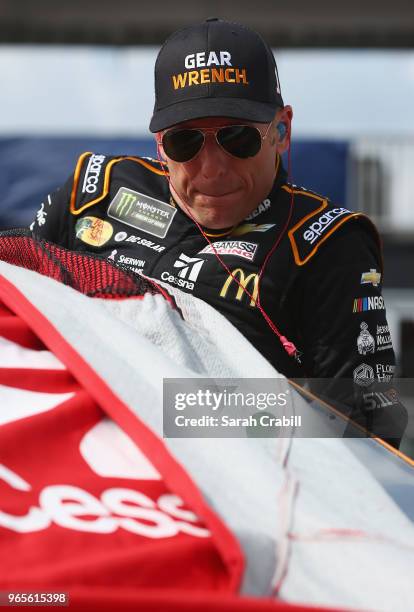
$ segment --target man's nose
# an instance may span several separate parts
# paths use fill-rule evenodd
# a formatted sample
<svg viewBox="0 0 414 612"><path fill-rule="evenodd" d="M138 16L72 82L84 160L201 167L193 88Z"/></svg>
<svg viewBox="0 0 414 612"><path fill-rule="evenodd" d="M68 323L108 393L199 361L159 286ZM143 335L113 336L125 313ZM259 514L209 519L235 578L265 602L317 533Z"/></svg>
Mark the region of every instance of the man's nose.
<svg viewBox="0 0 414 612"><path fill-rule="evenodd" d="M227 163L228 163L229 157L217 142L214 134L205 134L205 142L203 147L198 156L201 172L205 178L216 178L225 175Z"/></svg>

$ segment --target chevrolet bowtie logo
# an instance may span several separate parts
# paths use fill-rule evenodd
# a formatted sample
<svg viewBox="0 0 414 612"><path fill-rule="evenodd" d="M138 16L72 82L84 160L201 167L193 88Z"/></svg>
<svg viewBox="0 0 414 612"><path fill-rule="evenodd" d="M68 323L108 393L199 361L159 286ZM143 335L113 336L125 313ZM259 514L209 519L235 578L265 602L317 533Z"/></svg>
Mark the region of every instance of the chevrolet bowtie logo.
<svg viewBox="0 0 414 612"><path fill-rule="evenodd" d="M361 284L371 284L376 287L380 284L381 280L381 273L377 272L376 269L371 269L369 270L371 271L362 273L361 278Z"/></svg>
<svg viewBox="0 0 414 612"><path fill-rule="evenodd" d="M246 277L245 273L240 267L232 271L232 275L229 275L222 288L219 296L225 298L229 287L234 280L237 287L236 299L241 301L243 295L247 289L251 295L250 302L250 306L252 307L256 306L258 291L258 287L259 277L257 273L252 273ZM253 283L253 290L252 292L248 289L249 283ZM235 281L237 279L240 284Z"/></svg>

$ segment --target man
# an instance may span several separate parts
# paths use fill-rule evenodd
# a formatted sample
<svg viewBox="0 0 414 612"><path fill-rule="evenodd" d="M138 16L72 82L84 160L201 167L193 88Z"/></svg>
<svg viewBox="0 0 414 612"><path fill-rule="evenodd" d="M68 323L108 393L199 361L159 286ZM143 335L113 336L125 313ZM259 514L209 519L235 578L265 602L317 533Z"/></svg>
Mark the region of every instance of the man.
<svg viewBox="0 0 414 612"><path fill-rule="evenodd" d="M327 395L346 402L379 434L390 439L399 437L388 429L396 417L400 434L403 429L405 414L389 385L382 397L375 389L375 383L389 383L394 369L394 357L381 293L382 265L378 234L368 218L331 204L326 198L288 183L280 157L289 147L293 110L283 102L276 64L271 50L258 34L243 26L213 18L174 33L162 46L155 65L155 106L150 128L157 140L159 161L85 153L79 160L73 175L62 189L50 197L31 226L33 233L74 250L95 254L201 298L222 312L285 376L354 381L344 389L331 389Z"/></svg>

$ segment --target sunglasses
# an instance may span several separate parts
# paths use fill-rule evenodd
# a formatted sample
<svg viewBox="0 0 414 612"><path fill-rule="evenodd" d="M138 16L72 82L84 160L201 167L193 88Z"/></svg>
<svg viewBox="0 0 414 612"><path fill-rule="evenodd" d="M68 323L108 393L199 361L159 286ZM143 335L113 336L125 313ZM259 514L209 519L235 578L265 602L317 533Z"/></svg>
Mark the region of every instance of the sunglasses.
<svg viewBox="0 0 414 612"><path fill-rule="evenodd" d="M205 143L207 134L214 134L216 142L225 152L234 157L240 159L246 159L254 156L258 154L273 122L270 122L263 136L257 127L246 125L232 125L216 128L208 128L204 129L198 128L183 128L167 130L162 136L161 141L166 156L172 160L177 162L184 163L194 159L201 151Z"/></svg>

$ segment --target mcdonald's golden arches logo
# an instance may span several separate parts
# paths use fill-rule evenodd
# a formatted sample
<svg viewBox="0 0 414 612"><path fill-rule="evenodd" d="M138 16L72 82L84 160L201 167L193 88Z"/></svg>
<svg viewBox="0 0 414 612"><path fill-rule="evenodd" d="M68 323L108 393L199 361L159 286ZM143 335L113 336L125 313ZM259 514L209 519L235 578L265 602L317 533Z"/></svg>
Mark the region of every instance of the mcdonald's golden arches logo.
<svg viewBox="0 0 414 612"><path fill-rule="evenodd" d="M235 298L240 302L246 289L248 290L251 296L249 305L252 307L256 306L258 291L259 275L253 272L247 276L241 268L232 269L232 275L229 275L222 288L219 296L225 299L229 288L233 281L236 285L237 290ZM252 284L252 290L248 287ZM240 284L236 283L236 278Z"/></svg>

